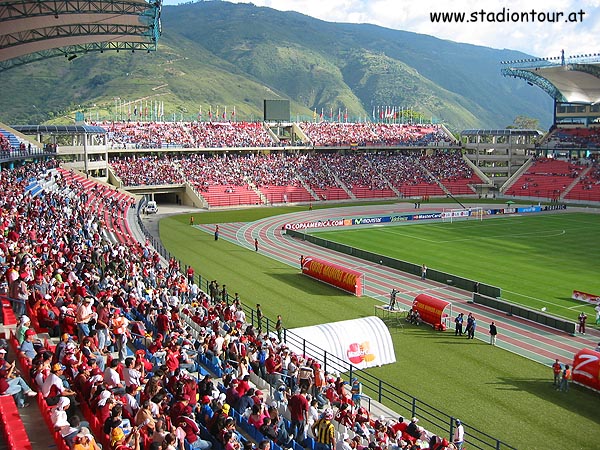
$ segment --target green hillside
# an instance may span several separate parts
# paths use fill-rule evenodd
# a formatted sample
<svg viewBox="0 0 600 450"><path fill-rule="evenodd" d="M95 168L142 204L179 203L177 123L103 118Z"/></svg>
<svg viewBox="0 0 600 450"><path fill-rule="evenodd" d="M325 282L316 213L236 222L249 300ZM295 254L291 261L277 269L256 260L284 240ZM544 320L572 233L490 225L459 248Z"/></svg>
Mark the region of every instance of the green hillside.
<svg viewBox="0 0 600 450"><path fill-rule="evenodd" d="M518 80L503 78L499 72L499 61L526 57L522 53L457 43L414 33L387 29L372 25L329 23L294 12L281 12L269 8L223 2L200 2L163 8L163 33L157 52L83 54L71 61L59 58L15 68L3 73L4 93L0 98L0 120L8 124L71 121L76 111L84 111L87 118L114 119L116 98L127 102L156 100L163 102L166 119L195 120L202 105L205 119L208 106L234 107L240 120L252 120L262 117L262 101L266 98L287 98L292 100L292 118L311 119L313 111L347 109L349 120L372 115L373 107L393 105L417 110L425 116L444 121L454 130L475 127L506 127L518 114L538 118L544 127L551 121L551 101L546 94ZM18 91L17 97L5 94Z"/></svg>

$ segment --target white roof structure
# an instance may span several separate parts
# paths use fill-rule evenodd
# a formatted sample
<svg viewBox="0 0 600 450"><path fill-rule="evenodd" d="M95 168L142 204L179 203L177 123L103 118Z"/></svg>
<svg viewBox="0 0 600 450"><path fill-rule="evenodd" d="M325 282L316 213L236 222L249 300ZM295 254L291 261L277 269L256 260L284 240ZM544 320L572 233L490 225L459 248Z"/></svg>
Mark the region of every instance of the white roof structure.
<svg viewBox="0 0 600 450"><path fill-rule="evenodd" d="M500 72L505 76L525 79L529 84L539 86L557 101L584 104L594 104L600 102L600 54L570 56L566 59L563 52L562 57L542 58L536 58L501 62L505 66Z"/></svg>
<svg viewBox="0 0 600 450"><path fill-rule="evenodd" d="M585 71L578 70L571 65L559 66L535 69L524 69L544 78L547 80L559 90L568 102L577 103L595 103L600 102L600 79L596 76ZM594 64L598 71L600 74L600 64Z"/></svg>

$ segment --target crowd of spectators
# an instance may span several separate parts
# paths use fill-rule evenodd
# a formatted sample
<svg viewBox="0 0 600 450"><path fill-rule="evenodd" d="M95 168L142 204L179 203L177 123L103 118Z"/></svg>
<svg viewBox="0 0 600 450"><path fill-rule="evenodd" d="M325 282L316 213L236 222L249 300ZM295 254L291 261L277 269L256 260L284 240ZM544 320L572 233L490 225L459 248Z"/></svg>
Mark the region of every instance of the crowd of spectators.
<svg viewBox="0 0 600 450"><path fill-rule="evenodd" d="M596 187L600 186L600 164L596 162L592 165L591 169L586 176L581 178L581 183L584 185L583 190L591 190Z"/></svg>
<svg viewBox="0 0 600 450"><path fill-rule="evenodd" d="M233 148L248 147L271 147L276 144L262 124L247 122L114 122L99 124L108 130L108 143L111 148L220 148L229 147Z"/></svg>
<svg viewBox="0 0 600 450"><path fill-rule="evenodd" d="M258 447L264 450L269 440L283 447L304 443L313 424L335 419L349 431L348 437L342 436L340 443L357 449L422 448L435 439L415 424L372 417L360 404L361 396L354 379L349 390L340 376L323 372L319 362L290 351L279 338L266 333L260 321L256 328L248 322L237 295L230 303L226 288L213 281L208 294L200 290L189 268L184 274L174 259L164 265L148 243L114 243L105 238L99 206L90 199L94 190L106 198L104 205L111 208L110 192L99 186L84 189L53 169L53 161L0 171L0 277L19 317L16 333L21 359L31 364L32 387L39 391L48 405L53 426L73 449L97 449L96 440L106 443L112 449L174 449L185 440L193 448L207 449L220 443L227 450L253 447L237 431L231 410L237 411L266 438ZM207 375L200 380L189 375L199 371L200 356L219 368L223 375L221 383ZM53 351L37 342L32 322L61 338ZM54 188L33 196L23 193L33 176L53 182ZM248 383L251 372L265 379L276 389L272 398ZM131 352L130 339L141 343L140 351ZM83 422L76 414L77 407L88 412ZM30 396L30 387L21 385L21 393ZM151 324L150 335L143 324ZM292 422L282 419L289 414Z"/></svg>
<svg viewBox="0 0 600 450"><path fill-rule="evenodd" d="M260 189L269 186L309 186L315 190L325 190L331 188L341 188L338 179L347 189L362 188L373 190L385 190L392 186L401 191L402 187L436 183L427 172L442 180L454 181L462 179L470 179L474 174L459 152L436 152L430 155L415 151L377 152L365 152L356 150L345 154L331 153L315 153L291 154L281 153L265 155L253 154L229 154L209 156L202 154L191 155L113 159L110 164L126 186L141 185L154 185L190 182L199 193L207 192L211 186L242 187L254 186Z"/></svg>
<svg viewBox="0 0 600 450"><path fill-rule="evenodd" d="M470 179L473 175L473 171L469 165L464 160L460 152L437 152L427 156L423 155L420 159L421 164L435 177L441 180L457 181L463 179Z"/></svg>
<svg viewBox="0 0 600 450"><path fill-rule="evenodd" d="M336 175L349 190L356 188L365 188L373 190L377 190L388 189L387 182L377 170L370 162L370 155L360 152L355 152L347 154L326 154L320 155L319 167L326 166L328 171ZM322 181L326 177L317 178L317 182ZM308 184L313 186L313 180L309 180Z"/></svg>
<svg viewBox="0 0 600 450"><path fill-rule="evenodd" d="M600 127L593 127L591 128L555 128L549 136L547 137L546 142L541 145L543 148L558 149L575 149L600 148Z"/></svg>
<svg viewBox="0 0 600 450"><path fill-rule="evenodd" d="M369 158L374 169L383 176L390 184L399 189L406 185L411 186L427 183L434 183L423 169L419 162L426 158L421 158L421 153L409 152L404 151L402 152L395 152L390 154L386 152L381 152L373 155Z"/></svg>
<svg viewBox="0 0 600 450"><path fill-rule="evenodd" d="M270 147L279 145L262 123L249 122L113 122L97 124L108 130L108 142L111 148L239 148ZM331 146L411 146L450 145L454 140L441 126L433 124L415 124L359 123L323 122L303 122L298 124L309 140L309 144L316 147Z"/></svg>
<svg viewBox="0 0 600 450"><path fill-rule="evenodd" d="M132 157L116 158L111 161L112 168L119 177L125 186L155 185L168 184L181 184L185 182L185 178L179 166L179 159L170 155L164 155L160 156L145 156L141 157L133 156Z"/></svg>
<svg viewBox="0 0 600 450"><path fill-rule="evenodd" d="M422 146L453 142L454 138L450 137L440 126L431 124L422 125L418 124L394 124L365 122L359 123L323 122L304 122L299 125L314 146L338 146L347 145L370 146Z"/></svg>
<svg viewBox="0 0 600 450"><path fill-rule="evenodd" d="M8 154L12 149L9 139L1 132L0 133L0 154Z"/></svg>

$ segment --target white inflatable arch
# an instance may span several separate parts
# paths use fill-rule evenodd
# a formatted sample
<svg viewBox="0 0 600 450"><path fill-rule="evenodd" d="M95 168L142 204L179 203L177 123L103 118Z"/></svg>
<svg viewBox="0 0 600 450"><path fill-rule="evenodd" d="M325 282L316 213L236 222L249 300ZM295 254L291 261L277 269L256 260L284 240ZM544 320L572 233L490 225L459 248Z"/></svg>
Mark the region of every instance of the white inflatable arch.
<svg viewBox="0 0 600 450"><path fill-rule="evenodd" d="M361 369L389 364L396 362L395 353L389 329L379 317L372 316L363 318L291 329L287 336L286 343L292 351L323 361L323 356L315 348L315 346L340 359Z"/></svg>

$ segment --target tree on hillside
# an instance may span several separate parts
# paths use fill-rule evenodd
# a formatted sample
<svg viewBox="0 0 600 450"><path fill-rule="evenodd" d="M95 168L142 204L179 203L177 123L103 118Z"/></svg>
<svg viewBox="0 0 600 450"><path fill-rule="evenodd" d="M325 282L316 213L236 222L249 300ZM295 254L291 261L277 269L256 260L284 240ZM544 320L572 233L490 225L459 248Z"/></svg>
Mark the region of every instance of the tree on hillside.
<svg viewBox="0 0 600 450"><path fill-rule="evenodd" d="M539 129L539 119L531 118L523 115L519 115L514 119L513 124L506 126L507 129L531 129L535 130Z"/></svg>

